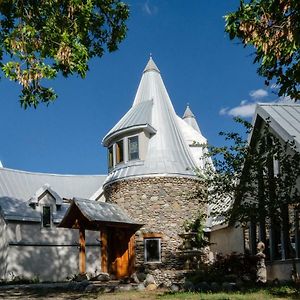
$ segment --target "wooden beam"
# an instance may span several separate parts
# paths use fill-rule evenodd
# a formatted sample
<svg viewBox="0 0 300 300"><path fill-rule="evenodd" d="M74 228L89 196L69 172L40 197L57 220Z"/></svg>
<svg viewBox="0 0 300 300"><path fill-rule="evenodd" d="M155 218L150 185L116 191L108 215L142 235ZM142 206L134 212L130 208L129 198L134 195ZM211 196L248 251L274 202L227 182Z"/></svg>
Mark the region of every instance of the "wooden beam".
<svg viewBox="0 0 300 300"><path fill-rule="evenodd" d="M85 229L82 227L80 227L79 230L79 270L80 274L84 274L86 271L86 250L85 233Z"/></svg>
<svg viewBox="0 0 300 300"><path fill-rule="evenodd" d="M100 235L101 245L101 271L107 273L108 271L108 253L107 249L108 243L108 238L107 229L102 228Z"/></svg>

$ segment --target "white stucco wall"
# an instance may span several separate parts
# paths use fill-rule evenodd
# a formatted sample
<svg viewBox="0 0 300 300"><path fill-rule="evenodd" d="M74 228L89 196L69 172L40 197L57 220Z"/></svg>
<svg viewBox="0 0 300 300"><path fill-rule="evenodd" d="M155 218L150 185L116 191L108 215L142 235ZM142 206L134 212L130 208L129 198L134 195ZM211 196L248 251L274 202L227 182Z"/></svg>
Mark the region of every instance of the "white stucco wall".
<svg viewBox="0 0 300 300"><path fill-rule="evenodd" d="M267 280L271 281L277 279L280 281L287 281L291 280L291 278L293 267L293 261L291 260L286 260L284 261L276 261L267 263ZM296 261L296 267L299 274L300 271L300 263L299 259L297 260Z"/></svg>
<svg viewBox="0 0 300 300"><path fill-rule="evenodd" d="M233 252L240 253L244 253L244 237L242 228L240 227L234 228L236 227L226 227L211 232L210 235L210 242L212 243L210 247L212 252L216 254L221 254L225 255L230 254Z"/></svg>
<svg viewBox="0 0 300 300"><path fill-rule="evenodd" d="M30 278L36 276L42 281L62 281L71 276L79 272L79 250L78 245L79 237L78 230L72 229L64 229L55 227L47 228L42 228L40 223L21 223L11 222L7 224L7 232L9 247L7 258L7 266L4 277L10 280L12 275L17 276L22 276ZM99 232L86 231L86 271L93 273L101 269Z"/></svg>

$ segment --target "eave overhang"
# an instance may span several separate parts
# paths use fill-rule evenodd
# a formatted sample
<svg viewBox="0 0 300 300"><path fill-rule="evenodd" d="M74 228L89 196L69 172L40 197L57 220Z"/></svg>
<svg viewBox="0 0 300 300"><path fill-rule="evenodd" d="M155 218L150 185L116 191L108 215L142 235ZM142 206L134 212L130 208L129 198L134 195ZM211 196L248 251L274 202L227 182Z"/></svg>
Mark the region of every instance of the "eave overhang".
<svg viewBox="0 0 300 300"><path fill-rule="evenodd" d="M105 137L104 138L102 142L103 146L108 147L111 142L112 141L118 137L118 136L126 134L130 134L132 132L140 131L142 130L150 134L154 134L157 132L155 128L154 128L149 124L140 124L132 126L125 128L123 128L114 132L110 134Z"/></svg>

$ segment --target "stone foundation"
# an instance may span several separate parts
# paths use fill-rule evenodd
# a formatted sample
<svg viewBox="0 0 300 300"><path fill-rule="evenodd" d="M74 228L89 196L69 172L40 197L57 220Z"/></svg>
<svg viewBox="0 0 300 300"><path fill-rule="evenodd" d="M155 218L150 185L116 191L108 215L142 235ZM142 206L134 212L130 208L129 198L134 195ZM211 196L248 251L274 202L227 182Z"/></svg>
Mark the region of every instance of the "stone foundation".
<svg viewBox="0 0 300 300"><path fill-rule="evenodd" d="M178 255L178 246L183 242L178 235L184 231L183 225L186 220L190 221L196 217L201 207L197 198L193 197L199 187L199 182L195 179L179 177L145 177L145 178L118 181L104 187L104 191L107 201L115 203L124 209L135 221L145 224L136 234L136 264L137 270L141 269L150 270L177 270L183 268L183 262ZM157 234L157 237L161 237L161 263L144 263L144 236L150 233Z"/></svg>

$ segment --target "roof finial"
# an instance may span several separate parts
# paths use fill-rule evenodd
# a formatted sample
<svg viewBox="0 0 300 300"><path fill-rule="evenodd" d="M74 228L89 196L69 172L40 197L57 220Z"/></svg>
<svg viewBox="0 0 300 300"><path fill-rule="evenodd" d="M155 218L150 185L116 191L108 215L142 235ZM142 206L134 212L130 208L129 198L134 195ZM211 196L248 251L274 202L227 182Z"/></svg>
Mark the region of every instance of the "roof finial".
<svg viewBox="0 0 300 300"><path fill-rule="evenodd" d="M187 107L189 107L189 102L187 102Z"/></svg>
<svg viewBox="0 0 300 300"><path fill-rule="evenodd" d="M152 52L150 52L150 59L152 59Z"/></svg>

